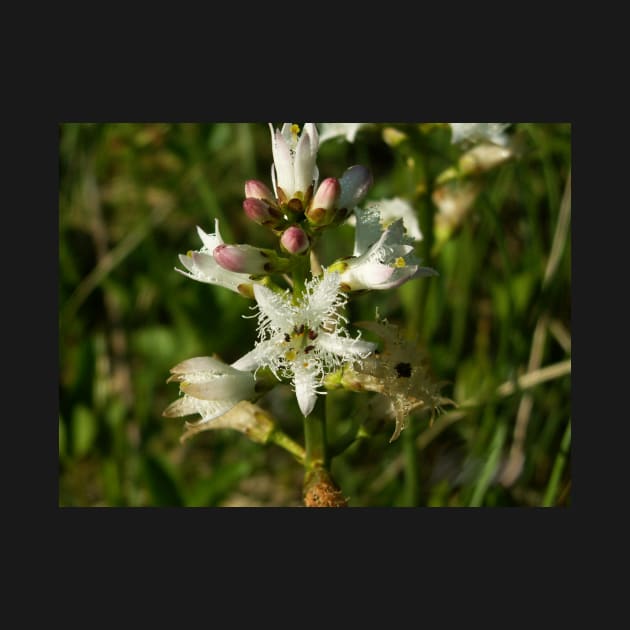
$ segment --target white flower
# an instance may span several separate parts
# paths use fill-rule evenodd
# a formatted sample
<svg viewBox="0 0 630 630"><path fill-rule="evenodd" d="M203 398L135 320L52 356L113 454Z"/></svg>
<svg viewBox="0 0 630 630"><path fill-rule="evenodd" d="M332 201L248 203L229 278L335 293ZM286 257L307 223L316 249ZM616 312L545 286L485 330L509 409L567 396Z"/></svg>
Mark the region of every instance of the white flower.
<svg viewBox="0 0 630 630"><path fill-rule="evenodd" d="M248 297L252 296L251 288L253 283L248 274L229 271L220 266L213 256L213 252L216 247L225 243L224 242L219 231L219 220L215 219L215 234L206 234L201 228L197 227L198 233L203 243L203 247L198 251L189 252L185 255L180 254L179 259L187 271L176 268L179 273L195 280L224 287Z"/></svg>
<svg viewBox="0 0 630 630"><path fill-rule="evenodd" d="M449 123L452 131L452 143L468 142L472 143L482 141L488 141L501 146L505 146L508 141L508 137L502 132L512 123Z"/></svg>
<svg viewBox="0 0 630 630"><path fill-rule="evenodd" d="M236 363L231 366L211 357L197 357L183 361L170 370L171 374L167 382L179 382L180 391L184 395L166 407L163 415L167 417L176 417L197 414L201 416L199 423L207 423L223 415L241 401L253 398L255 391L255 379L253 373L233 367Z"/></svg>
<svg viewBox="0 0 630 630"><path fill-rule="evenodd" d="M325 271L323 275L307 281L304 292L295 304L290 292L276 293L261 285L254 285L254 292L258 307L258 326L259 340L253 350L232 365L238 369L253 370L263 367L269 367L277 378L286 378L292 381L301 412L306 418L313 410L320 387L325 376L345 364L366 358L375 348L375 344L348 336L344 324L347 320L337 311L345 304L347 297L341 292L339 274Z"/></svg>
<svg viewBox="0 0 630 630"><path fill-rule="evenodd" d="M276 197L282 202L287 202L301 193L302 201L309 189L313 190L316 186L318 175L318 170L316 164L317 153L319 146L319 138L316 126L312 123L306 123L298 140L299 127L285 122L280 130L274 130L273 125L269 123L272 139L272 150L274 162L271 171L271 176Z"/></svg>
<svg viewBox="0 0 630 630"><path fill-rule="evenodd" d="M382 227L385 228L398 219L402 219L404 228L407 235L415 241L422 241L422 235L417 217L416 210L405 200L398 197L388 199L384 199L370 203L370 208L377 210L380 214L380 222ZM355 215L351 215L347 222L351 225L356 226L356 219ZM360 209L357 213L361 212Z"/></svg>
<svg viewBox="0 0 630 630"><path fill-rule="evenodd" d="M372 207L356 212L356 227L354 253L353 257L336 261L328 269L341 272L341 284L349 291L371 289L382 290L396 287L415 277L437 275L436 271L430 268L418 266L420 262L413 254L413 240L404 233L402 218L396 220L386 228L382 228L379 210Z"/></svg>
<svg viewBox="0 0 630 630"><path fill-rule="evenodd" d="M353 143L360 128L370 125L367 123L334 123L320 123L320 144L330 139L338 137L344 137L348 142Z"/></svg>

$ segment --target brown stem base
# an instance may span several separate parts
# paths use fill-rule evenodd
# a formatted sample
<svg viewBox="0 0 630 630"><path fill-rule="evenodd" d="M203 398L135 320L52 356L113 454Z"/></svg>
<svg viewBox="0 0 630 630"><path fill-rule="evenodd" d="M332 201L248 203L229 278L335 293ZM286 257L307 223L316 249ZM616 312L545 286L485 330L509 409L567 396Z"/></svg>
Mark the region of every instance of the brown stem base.
<svg viewBox="0 0 630 630"><path fill-rule="evenodd" d="M324 469L319 467L305 473L303 498L305 507L348 507L347 500L337 486L328 472Z"/></svg>

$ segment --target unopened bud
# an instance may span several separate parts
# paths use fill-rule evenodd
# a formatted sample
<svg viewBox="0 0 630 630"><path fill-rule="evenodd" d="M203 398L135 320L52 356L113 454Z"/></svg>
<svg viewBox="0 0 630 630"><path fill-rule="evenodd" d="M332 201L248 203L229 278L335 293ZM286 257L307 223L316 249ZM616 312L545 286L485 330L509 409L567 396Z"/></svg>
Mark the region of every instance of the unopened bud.
<svg viewBox="0 0 630 630"><path fill-rule="evenodd" d="M281 237L280 242L282 248L289 253L293 255L297 255L305 253L308 249L310 245L310 241L308 235L299 227L294 225L285 230Z"/></svg>
<svg viewBox="0 0 630 630"><path fill-rule="evenodd" d="M339 180L341 191L337 203L338 208L351 210L363 200L373 182L371 172L365 167L358 164L347 169Z"/></svg>
<svg viewBox="0 0 630 630"><path fill-rule="evenodd" d="M274 195L270 189L262 182L258 180L248 180L245 184L245 198L253 198L267 201L270 204L274 203L275 199Z"/></svg>
<svg viewBox="0 0 630 630"><path fill-rule="evenodd" d="M248 218L254 222L261 225L274 224L281 218L281 213L266 201L255 197L248 197L243 202L243 209Z"/></svg>
<svg viewBox="0 0 630 630"><path fill-rule="evenodd" d="M229 271L240 273L248 273L252 274L264 272L267 261L267 257L262 253L260 249L245 244L239 245L232 245L220 244L213 251L213 257L220 266Z"/></svg>
<svg viewBox="0 0 630 630"><path fill-rule="evenodd" d="M287 271L290 265L288 260L280 257L272 250L266 250L258 248L245 244L238 244L232 245L220 244L213 251L213 256L217 263L223 268L229 271L254 275L276 272L282 272Z"/></svg>
<svg viewBox="0 0 630 630"><path fill-rule="evenodd" d="M341 187L339 181L335 178L326 178L319 186L314 196L306 213L307 218L311 224L318 226L326 225L331 222L336 210L336 204L341 192Z"/></svg>

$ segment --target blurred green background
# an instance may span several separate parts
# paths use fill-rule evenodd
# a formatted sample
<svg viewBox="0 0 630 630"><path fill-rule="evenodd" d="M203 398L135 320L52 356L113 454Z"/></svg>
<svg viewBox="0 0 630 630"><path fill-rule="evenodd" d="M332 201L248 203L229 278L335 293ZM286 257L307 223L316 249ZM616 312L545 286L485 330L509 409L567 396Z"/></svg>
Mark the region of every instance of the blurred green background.
<svg viewBox="0 0 630 630"><path fill-rule="evenodd" d="M273 235L248 221L242 210L244 181L255 177L270 185L271 147L267 123L66 123L59 125L59 318L60 398L59 421L59 506L300 506L303 471L288 453L273 445L263 446L234 431L207 431L180 445L183 420L162 418L162 410L177 397L177 384L165 384L170 368L186 358L215 354L230 363L252 348L256 332L249 301L225 289L189 280L174 271L179 253L200 248L196 225L211 233L218 217L225 241L274 247ZM332 472L352 506L565 506L570 504L571 290L570 191L571 133L570 124L514 123L508 130L516 148L514 157L488 171L452 178L442 191L454 195L466 185L476 185L474 199L448 237L439 241L435 232L440 174L457 165L463 149L451 143L451 131L445 124L381 123L362 127L353 143L337 137L321 144L318 161L320 177L339 176L352 163L370 167L375 181L366 201L400 196L415 207L424 237L416 253L440 274L437 278L413 280L396 290L359 295L349 306L350 321L373 320L375 309L423 346L437 380L446 382L441 393L459 403L432 420L426 410L413 414L400 438L390 444L393 422L333 460ZM268 403L285 433L302 443L302 422L291 390L284 385ZM367 395L333 392L329 396L332 437L344 434L348 409L361 408ZM353 228L344 226L329 234L320 255L323 265L352 252Z"/></svg>

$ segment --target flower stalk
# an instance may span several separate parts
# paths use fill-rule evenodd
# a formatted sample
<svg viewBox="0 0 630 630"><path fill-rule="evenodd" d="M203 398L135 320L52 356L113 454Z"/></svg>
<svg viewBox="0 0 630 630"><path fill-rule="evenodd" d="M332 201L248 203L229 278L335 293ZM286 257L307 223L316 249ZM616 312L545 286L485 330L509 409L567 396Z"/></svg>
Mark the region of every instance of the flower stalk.
<svg viewBox="0 0 630 630"><path fill-rule="evenodd" d="M279 429L274 429L268 438L268 441L277 445L293 455L300 464L303 465L306 458L306 453L304 448Z"/></svg>
<svg viewBox="0 0 630 630"><path fill-rule="evenodd" d="M306 455L304 464L308 472L318 468L327 468L329 464L328 457L326 430L326 421L325 398L320 396L317 401L313 410L309 416L304 418L304 428Z"/></svg>

